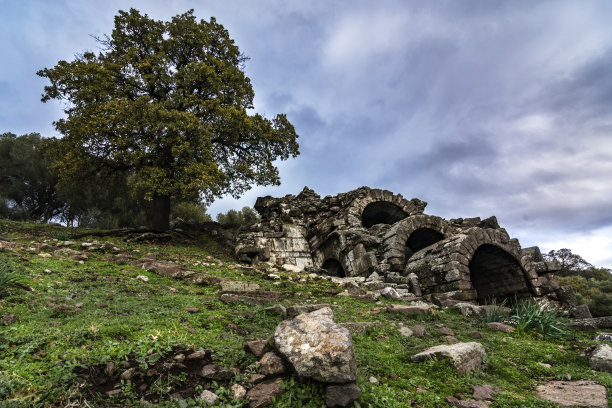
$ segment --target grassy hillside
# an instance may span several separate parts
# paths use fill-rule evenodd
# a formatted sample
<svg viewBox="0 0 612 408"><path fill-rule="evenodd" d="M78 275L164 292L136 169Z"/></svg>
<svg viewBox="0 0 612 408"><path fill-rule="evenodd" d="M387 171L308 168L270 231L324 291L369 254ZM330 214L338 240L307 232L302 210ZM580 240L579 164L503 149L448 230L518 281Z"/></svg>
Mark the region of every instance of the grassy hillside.
<svg viewBox="0 0 612 408"><path fill-rule="evenodd" d="M593 379L608 387L608 400L612 402L612 374L591 371L582 352L596 342L590 340L594 334L572 333L564 338L547 338L535 332L518 331L508 334L487 328L484 321L464 318L459 312L442 308L426 316L411 317L386 311L386 306L402 302L383 299L376 303L360 297L338 296L344 289L321 277L284 271L265 265L252 267L236 264L227 248L203 233L177 233L157 239L140 234L111 237L72 237L89 231L50 226L0 221L0 258L19 278L19 285L9 287L0 302L0 406L16 407L27 406L165 406L207 406L197 398L205 388L220 396L219 405L229 407L248 407L248 400L233 399L229 388L237 382L249 389L251 375L257 373L256 358L244 349L246 341L271 337L282 316L264 309L275 304L327 303L333 306L336 322L377 322L353 333L362 396L359 407L447 407L446 396L470 399L473 385L491 384L504 390L496 395L490 407L554 407L536 397L534 387L550 379ZM466 376L454 372L445 361L411 363L410 357L425 348L447 342L448 327L459 341L479 341L489 354L484 367ZM322 407L325 399L324 386L317 383L302 383L287 375L283 381L284 393L272 405L276 407ZM236 370L232 379L225 381L207 381L197 375L199 367L185 363L181 369L171 362L178 355L200 350L208 350L207 356L213 363ZM220 290L226 281L257 283L261 287L255 296ZM428 334L421 338L401 336L399 326L424 325ZM117 375L132 367L137 374L129 381ZM480 332L483 338L475 339L474 331Z"/></svg>

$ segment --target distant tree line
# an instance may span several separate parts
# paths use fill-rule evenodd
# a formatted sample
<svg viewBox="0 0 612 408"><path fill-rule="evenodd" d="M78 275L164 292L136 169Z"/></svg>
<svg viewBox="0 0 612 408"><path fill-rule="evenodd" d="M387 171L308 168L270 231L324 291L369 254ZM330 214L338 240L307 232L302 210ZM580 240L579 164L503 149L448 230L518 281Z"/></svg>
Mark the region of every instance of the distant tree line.
<svg viewBox="0 0 612 408"><path fill-rule="evenodd" d="M68 180L60 180L56 167L58 159L58 139L41 137L39 133L31 133L18 136L12 133L2 133L0 137L0 218L16 220L41 222L58 221L73 226L109 228L133 227L147 224L154 209L151 201L145 199L145 193L133 187L132 182L133 176L129 170L117 171L109 171L105 169L91 170ZM189 222L201 223L213 221L211 217L206 211L206 207L201 201L178 201L171 208L171 218L180 218ZM244 207L241 211L230 210L226 213L217 215L218 223L228 227L238 227L256 222L259 217L251 207Z"/></svg>
<svg viewBox="0 0 612 408"><path fill-rule="evenodd" d="M544 256L548 260L557 260L561 265L561 269L558 273L558 280L561 285L568 285L572 286L580 302L588 305L594 317L612 315L612 270L605 268L595 267L577 254L572 253L570 249L564 248L557 250L553 250Z"/></svg>

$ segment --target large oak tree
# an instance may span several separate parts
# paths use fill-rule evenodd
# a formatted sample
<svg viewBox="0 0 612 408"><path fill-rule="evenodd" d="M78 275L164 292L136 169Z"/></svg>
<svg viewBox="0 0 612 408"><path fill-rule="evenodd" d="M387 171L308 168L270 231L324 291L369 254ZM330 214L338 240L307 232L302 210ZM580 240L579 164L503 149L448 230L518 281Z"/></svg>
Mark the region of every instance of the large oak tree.
<svg viewBox="0 0 612 408"><path fill-rule="evenodd" d="M62 155L58 165L61 182L69 182L77 176L106 169L130 172L134 189L144 192L157 208L151 224L158 230L167 229L172 200L210 201L227 193L237 197L254 185L279 184L280 178L273 161L299 155L296 131L283 113L269 120L258 114L248 115L247 110L253 108L254 93L249 79L243 71L245 58L229 35L226 29L214 19L197 21L192 10L174 17L168 22L154 20L132 8L129 12L119 11L111 35L97 39L101 47L100 53L86 52L69 62L60 60L55 67L39 70L38 75L48 78L52 84L45 87L42 100L59 99L65 101L65 117L54 122L56 128L63 136L61 140Z"/></svg>

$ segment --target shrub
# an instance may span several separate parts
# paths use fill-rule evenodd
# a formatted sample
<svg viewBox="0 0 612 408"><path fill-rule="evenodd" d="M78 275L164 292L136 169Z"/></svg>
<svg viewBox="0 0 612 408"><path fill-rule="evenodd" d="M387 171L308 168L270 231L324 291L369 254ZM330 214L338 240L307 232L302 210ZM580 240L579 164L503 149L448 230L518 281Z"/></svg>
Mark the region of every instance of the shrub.
<svg viewBox="0 0 612 408"><path fill-rule="evenodd" d="M588 304L590 310L593 316L597 317L608 316L612 315L612 294L606 293L601 293L593 296L591 301Z"/></svg>
<svg viewBox="0 0 612 408"><path fill-rule="evenodd" d="M509 322L515 326L519 332L535 331L547 337L566 337L569 333L566 321L555 312L545 305L541 305L531 301L524 300L515 303L511 310L509 318Z"/></svg>
<svg viewBox="0 0 612 408"><path fill-rule="evenodd" d="M212 219L210 215L206 213L206 207L202 204L198 203L182 202L175 205L172 210L172 218L180 218L186 221L200 224L212 221Z"/></svg>
<svg viewBox="0 0 612 408"><path fill-rule="evenodd" d="M18 276L16 272L12 270L8 264L3 261L0 265L0 299L5 295L7 289L16 282L18 281Z"/></svg>

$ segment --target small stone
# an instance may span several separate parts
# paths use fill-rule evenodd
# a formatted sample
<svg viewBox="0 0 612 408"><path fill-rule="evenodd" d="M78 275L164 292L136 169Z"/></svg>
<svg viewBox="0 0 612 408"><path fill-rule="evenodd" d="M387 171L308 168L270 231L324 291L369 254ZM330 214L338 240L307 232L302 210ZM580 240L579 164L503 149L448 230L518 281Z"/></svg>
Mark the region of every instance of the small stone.
<svg viewBox="0 0 612 408"><path fill-rule="evenodd" d="M589 365L593 370L605 372L612 372L612 347L607 344L600 344L595 347L589 358Z"/></svg>
<svg viewBox="0 0 612 408"><path fill-rule="evenodd" d="M448 358L452 366L458 371L463 374L467 374L472 370L480 367L484 358L487 356L484 348L480 343L472 342L467 343L460 343L448 345L441 345L432 347L412 356L411 360L416 362L434 359Z"/></svg>
<svg viewBox="0 0 612 408"><path fill-rule="evenodd" d="M214 405L217 401L219 398L216 394L208 390L205 390L200 394L199 399L210 405Z"/></svg>
<svg viewBox="0 0 612 408"><path fill-rule="evenodd" d="M200 309L195 307L186 307L188 308L184 308L184 310L190 313L198 313Z"/></svg>
<svg viewBox="0 0 612 408"><path fill-rule="evenodd" d="M489 322L491 323L487 323L487 327L491 329L501 331L505 333L510 333L515 330L515 328L507 324L500 322Z"/></svg>
<svg viewBox="0 0 612 408"><path fill-rule="evenodd" d="M326 391L326 405L331 408L338 407L342 407L342 408L350 406L354 402L359 399L362 393L360 389L353 382L348 384L334 385L327 386Z"/></svg>
<svg viewBox="0 0 612 408"><path fill-rule="evenodd" d="M470 333L470 337L474 338L475 339L479 339L483 337L482 333L476 330L475 330Z"/></svg>
<svg viewBox="0 0 612 408"><path fill-rule="evenodd" d="M249 400L249 408L261 408L269 406L271 403L273 398L280 396L283 392L282 386L282 382L278 380L268 380L256 385L247 392L247 397Z"/></svg>
<svg viewBox="0 0 612 408"><path fill-rule="evenodd" d="M178 362L183 362L186 358L184 354L181 353L174 356L174 360Z"/></svg>
<svg viewBox="0 0 612 408"><path fill-rule="evenodd" d="M121 379L126 381L131 379L133 376L136 370L135 366L124 371L120 376Z"/></svg>
<svg viewBox="0 0 612 408"><path fill-rule="evenodd" d="M370 376L368 380L371 384L375 385L379 383L379 382L375 377L371 376Z"/></svg>
<svg viewBox="0 0 612 408"><path fill-rule="evenodd" d="M248 382L253 384L257 384L263 381L266 377L265 375L256 373L255 374L251 374L249 377Z"/></svg>
<svg viewBox="0 0 612 408"><path fill-rule="evenodd" d="M597 341L606 342L612 342L612 333L601 333L596 336L595 336L593 340Z"/></svg>
<svg viewBox="0 0 612 408"><path fill-rule="evenodd" d="M230 389L231 390L233 394L233 398L238 399L242 399L246 396L247 392L247 391L242 385L238 384L234 384Z"/></svg>
<svg viewBox="0 0 612 408"><path fill-rule="evenodd" d="M79 302L75 304L76 309L77 308L81 308L84 304L83 302Z"/></svg>
<svg viewBox="0 0 612 408"><path fill-rule="evenodd" d="M115 370L115 366L114 362L109 362L105 368L104 372L106 376L110 377L111 376L114 374Z"/></svg>
<svg viewBox="0 0 612 408"><path fill-rule="evenodd" d="M476 385L472 386L473 395L474 399L479 400L493 401L493 394L496 393L503 392L503 389L493 386L486 384L482 385Z"/></svg>
<svg viewBox="0 0 612 408"><path fill-rule="evenodd" d="M275 306L265 308L265 311L269 313L274 313L279 315L283 317L283 318L287 316L287 309L282 305L278 304L274 305Z"/></svg>
<svg viewBox="0 0 612 408"><path fill-rule="evenodd" d="M410 328L406 327L401 327L399 328L399 332L402 336L406 337L410 337L413 335L413 331Z"/></svg>
<svg viewBox="0 0 612 408"><path fill-rule="evenodd" d="M482 401L473 401L461 400L456 398L452 396L447 396L446 398L446 402L453 406L460 408L486 408L488 407L487 403L486 403Z"/></svg>
<svg viewBox="0 0 612 408"><path fill-rule="evenodd" d="M452 344L459 343L459 341L456 337L452 336L445 336L443 337L445 341Z"/></svg>
<svg viewBox="0 0 612 408"><path fill-rule="evenodd" d="M203 359L206 358L208 352L205 350L199 350L189 354L186 358L189 360Z"/></svg>
<svg viewBox="0 0 612 408"><path fill-rule="evenodd" d="M282 359L278 355L273 352L267 352L262 357L259 362L260 369L262 373L267 376L277 375L284 373L286 369Z"/></svg>
<svg viewBox="0 0 612 408"><path fill-rule="evenodd" d="M254 357L260 358L267 352L270 350L270 346L268 340L253 340L255 341L251 341L247 342L247 347L250 352L256 356Z"/></svg>
<svg viewBox="0 0 612 408"><path fill-rule="evenodd" d="M426 329L424 325L415 325L409 328L412 330L414 336L418 338L422 338L427 334Z"/></svg>
<svg viewBox="0 0 612 408"><path fill-rule="evenodd" d="M553 367L550 364L546 363L538 362L537 364L543 367L549 369Z"/></svg>
<svg viewBox="0 0 612 408"><path fill-rule="evenodd" d="M234 371L220 367L212 364L209 364L204 366L200 372L200 374L202 377L216 381L228 380L234 377Z"/></svg>
<svg viewBox="0 0 612 408"><path fill-rule="evenodd" d="M439 332L444 335L449 336L453 336L455 335L454 331L450 328L445 326L443 326L439 328Z"/></svg>
<svg viewBox="0 0 612 408"><path fill-rule="evenodd" d="M386 287L381 290L380 294L384 297L388 299L392 299L397 300L401 299L401 297L395 289L391 287Z"/></svg>
<svg viewBox="0 0 612 408"><path fill-rule="evenodd" d="M143 281L144 282L148 282L149 280L150 279L146 276L142 275L137 275L135 279L139 279Z"/></svg>

